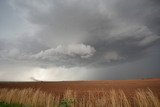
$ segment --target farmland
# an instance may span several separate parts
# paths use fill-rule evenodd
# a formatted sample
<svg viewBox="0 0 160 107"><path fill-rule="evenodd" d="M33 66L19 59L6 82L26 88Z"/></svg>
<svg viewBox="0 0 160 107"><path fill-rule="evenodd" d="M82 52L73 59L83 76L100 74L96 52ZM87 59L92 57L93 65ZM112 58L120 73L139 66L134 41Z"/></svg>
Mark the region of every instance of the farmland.
<svg viewBox="0 0 160 107"><path fill-rule="evenodd" d="M28 105L32 107L58 107L64 104L65 106L63 107L67 107L67 105L73 107L159 107L160 105L160 79L143 79L139 80L119 80L97 81L72 81L50 82L1 82L0 85L0 98L1 102L12 103Z"/></svg>

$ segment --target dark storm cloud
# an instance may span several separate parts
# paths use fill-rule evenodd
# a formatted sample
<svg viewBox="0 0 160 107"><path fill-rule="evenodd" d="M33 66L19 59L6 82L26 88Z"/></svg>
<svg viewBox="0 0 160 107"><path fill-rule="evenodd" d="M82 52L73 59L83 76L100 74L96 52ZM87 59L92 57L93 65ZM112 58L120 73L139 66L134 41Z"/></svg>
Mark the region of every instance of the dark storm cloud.
<svg viewBox="0 0 160 107"><path fill-rule="evenodd" d="M125 20L132 21L132 20L137 22L140 23L141 23L146 26L153 32L159 35L160 34L159 30L160 32L160 21L159 23L160 13L159 15L160 8L159 6L160 2L157 0L144 0L138 1L140 0L129 1L125 0L121 0L117 2L115 6L117 11L118 15L124 19L122 20Z"/></svg>
<svg viewBox="0 0 160 107"><path fill-rule="evenodd" d="M58 1L50 1L48 2L40 1L36 3L20 1L21 2L16 3L24 6L29 12L27 19L32 23L38 25L43 29L37 34L40 40L46 45L51 48L55 47L59 45L74 43L81 43L88 44L92 46L97 50L95 54L97 54L92 59L99 62L109 62L114 61L122 59L123 61L133 59L137 57L141 57L146 49L153 45L155 41L159 40L159 37L156 31L154 32L152 25L156 20L159 15L158 13L160 8L153 2L144 0L140 1L136 0L137 1L131 1L123 0L119 1L115 0L111 1L79 1ZM114 53L114 56L105 56L109 53Z"/></svg>
<svg viewBox="0 0 160 107"><path fill-rule="evenodd" d="M101 79L133 79L151 78L156 77L154 78L159 78L160 74L159 69L160 69L159 62L160 64L159 56L160 52L159 45L151 47L148 51L146 52L150 54L145 56L147 57L139 59L133 61L129 61L125 63L118 64L104 67L92 68L92 73L93 71L96 75L92 78L100 79L98 78L101 77ZM100 75L99 76L95 76L98 75ZM98 71L100 72L95 72Z"/></svg>
<svg viewBox="0 0 160 107"><path fill-rule="evenodd" d="M23 62L32 64L36 62L35 66L42 66L48 70L48 73L54 69L59 69L66 67L64 71L68 69L75 71L86 67L89 73L92 69L93 71L88 79L93 76L94 77L98 71L100 75L94 78L100 79L104 79L103 75L107 74L112 75L111 78L115 75L114 71L118 70L127 76L127 74L130 79L130 74L134 74L134 70L129 69L133 63L134 67L139 67L135 70L139 71L148 69L148 67L144 66L146 62L146 57L152 57L148 60L155 64L159 63L153 60L160 58L158 55L155 56L151 53L155 53L159 52L158 48L160 43L160 2L157 0L103 0L60 0L39 0L35 1L21 0L17 0L13 1L7 1L22 17L25 21L33 26L37 26L38 30L34 34L30 35L25 34L15 38L7 40L0 39L0 59L16 61L18 65L17 59L21 63ZM72 67L79 67L73 70ZM144 72L147 78L148 73ZM155 75L159 69L158 67L156 71ZM115 78L124 78L123 76ZM131 71L126 73L128 69ZM141 65L142 64L141 68L137 65ZM127 69L123 72L125 67ZM149 69L152 70L153 66ZM135 78L137 74L137 71L136 73ZM45 69L41 69L42 71Z"/></svg>

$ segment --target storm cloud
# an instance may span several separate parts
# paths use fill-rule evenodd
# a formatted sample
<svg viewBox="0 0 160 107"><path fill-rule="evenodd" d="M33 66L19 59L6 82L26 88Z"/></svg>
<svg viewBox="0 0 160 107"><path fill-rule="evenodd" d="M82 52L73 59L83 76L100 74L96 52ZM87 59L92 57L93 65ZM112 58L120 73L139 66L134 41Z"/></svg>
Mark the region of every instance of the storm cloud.
<svg viewBox="0 0 160 107"><path fill-rule="evenodd" d="M0 31L0 64L11 67L10 63L13 63L15 68L19 68L21 65L31 69L27 71L23 70L21 72L28 75L25 80L39 80L42 75L49 75L42 79L45 80L68 80L71 74L75 76L72 80L95 79L123 79L147 77L160 77L159 69L160 70L157 59L159 59L160 47L160 2L157 0L133 0L135 1L127 0L60 0L39 0L35 1L21 0L14 0L10 1L8 0L0 4L5 4L0 8L8 8L0 11L3 16L1 19L5 23L0 25L0 29L9 24L15 20L17 16L20 20L16 22L21 24L12 24L16 27L20 29L13 33L12 28L5 31ZM40 74L39 78L34 76L32 72L34 68L39 69L35 72L46 72ZM10 73L12 71L5 69L2 65L0 68L1 69L8 73L1 73L1 77ZM16 13L10 17L11 19L4 18L11 13ZM138 73L144 73L144 76L138 76ZM15 76L19 72L20 68L18 71L14 71ZM144 66L150 62L152 62L148 67ZM64 77L59 74L68 75L67 77ZM121 74L119 78L116 74ZM86 74L88 78L83 78ZM77 76L78 73L83 76ZM9 19L10 23L6 23ZM146 72L147 68L149 72ZM21 78L16 80L22 80ZM10 32L9 34L5 32ZM65 68L65 70L60 68Z"/></svg>

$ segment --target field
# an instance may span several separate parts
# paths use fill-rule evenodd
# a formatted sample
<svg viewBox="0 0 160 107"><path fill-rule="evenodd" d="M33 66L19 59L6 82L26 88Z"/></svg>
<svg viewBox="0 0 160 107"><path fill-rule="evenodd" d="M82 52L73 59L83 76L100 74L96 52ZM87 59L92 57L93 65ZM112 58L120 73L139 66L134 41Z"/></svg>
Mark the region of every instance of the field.
<svg viewBox="0 0 160 107"><path fill-rule="evenodd" d="M21 104L26 106L27 107L71 107L125 107L160 107L160 79L142 79L140 80L119 80L97 81L73 81L63 82L65 81L59 82L1 82L0 85L0 102L5 102L9 104Z"/></svg>

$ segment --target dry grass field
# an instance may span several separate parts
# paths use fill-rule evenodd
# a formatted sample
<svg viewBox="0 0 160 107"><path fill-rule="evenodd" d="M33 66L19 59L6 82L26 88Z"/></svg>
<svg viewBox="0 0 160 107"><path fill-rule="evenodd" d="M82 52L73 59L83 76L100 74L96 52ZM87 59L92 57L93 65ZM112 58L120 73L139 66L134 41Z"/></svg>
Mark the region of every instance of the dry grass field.
<svg viewBox="0 0 160 107"><path fill-rule="evenodd" d="M145 79L141 80L132 80L100 81L84 81L56 82L1 82L0 85L0 102L13 103L27 105L27 107L81 107L160 107L160 79Z"/></svg>

